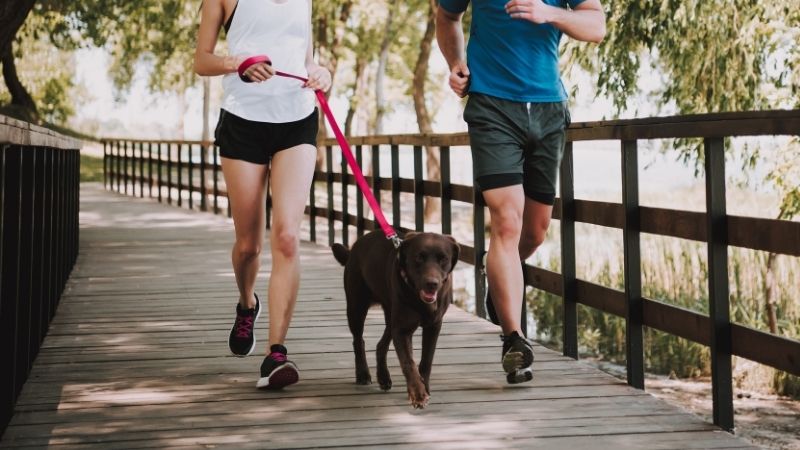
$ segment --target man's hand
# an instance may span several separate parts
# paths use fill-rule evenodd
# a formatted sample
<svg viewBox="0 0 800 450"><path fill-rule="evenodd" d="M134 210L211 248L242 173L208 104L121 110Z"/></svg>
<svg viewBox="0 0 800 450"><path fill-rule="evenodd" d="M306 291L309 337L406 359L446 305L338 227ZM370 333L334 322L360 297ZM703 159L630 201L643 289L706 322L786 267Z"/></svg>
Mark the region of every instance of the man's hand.
<svg viewBox="0 0 800 450"><path fill-rule="evenodd" d="M451 88L459 97L463 97L467 94L470 78L470 72L465 61L458 61L451 69L449 79L449 84Z"/></svg>
<svg viewBox="0 0 800 450"><path fill-rule="evenodd" d="M307 64L308 80L303 87L306 87L315 90L327 91L331 85L331 73L325 68L316 64Z"/></svg>
<svg viewBox="0 0 800 450"><path fill-rule="evenodd" d="M512 19L527 20L537 24L541 24L553 22L561 9L546 4L541 0L512 0L505 5L505 11L510 15Z"/></svg>

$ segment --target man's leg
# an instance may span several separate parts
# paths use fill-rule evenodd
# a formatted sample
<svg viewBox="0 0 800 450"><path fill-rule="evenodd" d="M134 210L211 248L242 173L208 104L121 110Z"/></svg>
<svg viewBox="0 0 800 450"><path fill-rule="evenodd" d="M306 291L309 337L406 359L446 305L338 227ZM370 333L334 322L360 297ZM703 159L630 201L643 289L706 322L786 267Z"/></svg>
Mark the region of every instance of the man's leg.
<svg viewBox="0 0 800 450"><path fill-rule="evenodd" d="M525 197L525 205L523 215L523 222L519 245L519 257L521 261L527 260L544 241L550 223L553 206L539 202L528 197Z"/></svg>
<svg viewBox="0 0 800 450"><path fill-rule="evenodd" d="M525 204L524 192L521 185L513 185L489 190L483 192L484 199L490 211L491 226L490 243L486 265L488 284L495 309L504 335L522 331L520 327L523 285L522 271L519 262L519 250Z"/></svg>

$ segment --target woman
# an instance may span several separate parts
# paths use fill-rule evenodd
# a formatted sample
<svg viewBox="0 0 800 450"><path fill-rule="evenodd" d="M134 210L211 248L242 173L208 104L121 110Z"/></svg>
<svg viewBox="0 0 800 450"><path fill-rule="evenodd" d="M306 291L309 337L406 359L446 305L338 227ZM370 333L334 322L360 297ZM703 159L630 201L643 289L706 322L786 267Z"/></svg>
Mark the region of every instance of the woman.
<svg viewBox="0 0 800 450"><path fill-rule="evenodd" d="M272 203L271 249L272 267L268 291L269 329L268 350L261 367L257 388L278 389L297 382L299 378L297 367L288 359L284 343L296 301L299 282L299 230L315 166L318 122L313 89L328 90L331 82L330 72L313 62L311 38L311 0L204 0L195 56L195 71L202 76L223 75L224 94L220 116L215 132L234 223L236 240L232 252L232 261L240 296L236 309L236 318L229 337L230 351L237 356L248 356L255 347L254 327L261 310L261 304L254 290L264 234L267 177L271 175ZM248 56L267 54L275 67L287 72L309 77L305 84L296 80L274 76L276 69L264 63L249 66L241 80L236 70ZM225 26L230 56L221 56L214 53L219 31Z"/></svg>

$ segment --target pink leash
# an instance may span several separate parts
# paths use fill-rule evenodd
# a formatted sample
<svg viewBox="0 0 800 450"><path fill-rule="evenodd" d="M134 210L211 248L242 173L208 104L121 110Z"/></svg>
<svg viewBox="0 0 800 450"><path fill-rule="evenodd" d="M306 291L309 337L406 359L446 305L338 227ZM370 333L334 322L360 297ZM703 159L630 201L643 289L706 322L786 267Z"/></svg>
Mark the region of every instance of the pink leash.
<svg viewBox="0 0 800 450"><path fill-rule="evenodd" d="M401 241L393 227L387 221L378 203L369 187L345 137L341 131L335 119L324 95L320 89L314 91L325 116L333 131L344 156L356 180L358 186L370 207L376 219L387 239L391 240L395 248L399 247ZM271 60L265 55L259 55L248 58L242 62L238 69L239 76L245 82L251 82L250 78L244 75L245 70L255 64L264 62L271 65ZM277 76L296 79L305 83L308 79L297 75L276 71Z"/></svg>

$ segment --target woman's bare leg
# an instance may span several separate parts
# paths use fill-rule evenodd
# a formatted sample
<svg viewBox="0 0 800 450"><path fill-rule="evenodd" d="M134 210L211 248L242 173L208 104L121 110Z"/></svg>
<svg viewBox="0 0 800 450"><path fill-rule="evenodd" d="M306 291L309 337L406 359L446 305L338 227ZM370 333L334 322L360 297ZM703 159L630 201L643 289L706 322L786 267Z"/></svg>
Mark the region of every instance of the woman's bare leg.
<svg viewBox="0 0 800 450"><path fill-rule="evenodd" d="M255 281L260 267L260 255L266 226L265 209L268 166L226 158L221 158L222 168L234 223L236 239L231 255L233 267L240 295L239 303L243 308L248 309L255 307L256 303L254 295Z"/></svg>
<svg viewBox="0 0 800 450"><path fill-rule="evenodd" d="M267 348L268 354L270 345L283 344L287 333L296 302L300 276L299 253L299 232L302 221L316 162L316 147L306 144L277 152L272 160L271 171L272 211L271 242L272 264L269 286L269 342Z"/></svg>

